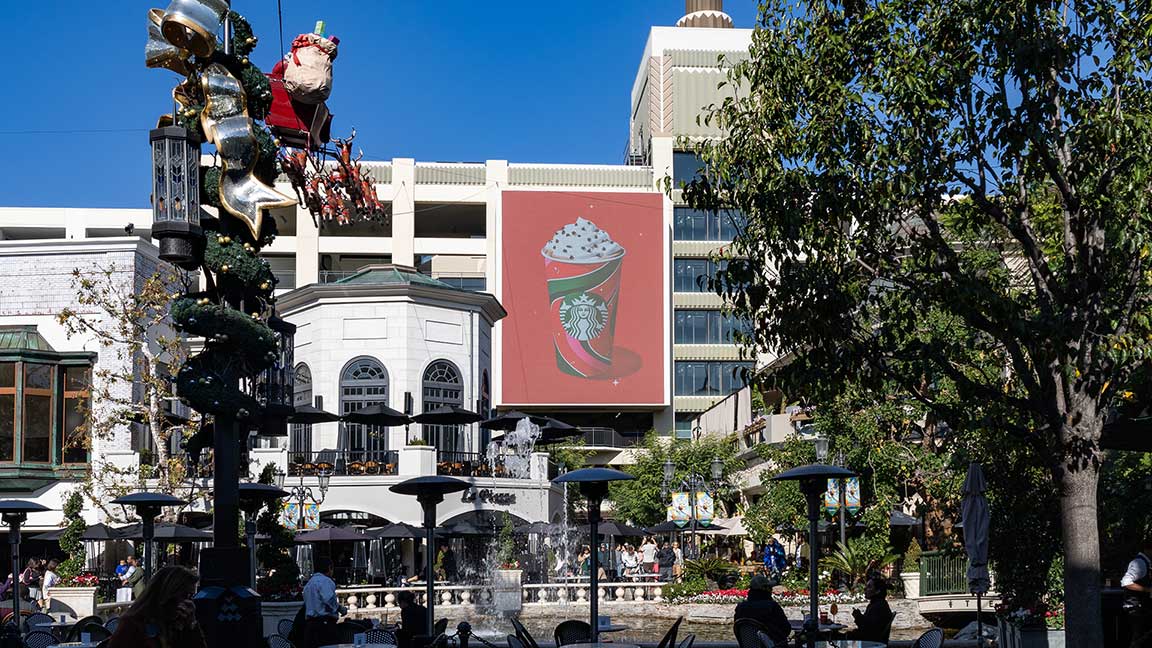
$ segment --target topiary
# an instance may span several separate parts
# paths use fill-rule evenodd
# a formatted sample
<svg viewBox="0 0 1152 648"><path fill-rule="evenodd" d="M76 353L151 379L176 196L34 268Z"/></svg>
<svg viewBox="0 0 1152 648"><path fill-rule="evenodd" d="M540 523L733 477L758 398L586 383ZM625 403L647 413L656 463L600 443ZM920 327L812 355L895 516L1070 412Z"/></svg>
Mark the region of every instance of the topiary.
<svg viewBox="0 0 1152 648"><path fill-rule="evenodd" d="M83 499L82 492L78 489L73 491L65 498L62 508L63 516L67 523L59 541L61 548L69 557L58 565L57 573L63 581L67 581L79 575L84 569L86 556L83 544L82 536L87 526L82 516L83 506Z"/></svg>
<svg viewBox="0 0 1152 648"><path fill-rule="evenodd" d="M269 575L258 580L257 590L266 600L281 601L298 600L302 597L299 566L289 553L294 546L293 533L281 524L281 500L277 499L269 502L257 517L257 532L268 536L268 540L257 544L257 560L268 571ZM270 463L264 467L259 478L259 483L272 484L276 465Z"/></svg>
<svg viewBox="0 0 1152 648"><path fill-rule="evenodd" d="M919 572L919 567L922 551L921 546L914 537L904 555L901 571L905 573Z"/></svg>

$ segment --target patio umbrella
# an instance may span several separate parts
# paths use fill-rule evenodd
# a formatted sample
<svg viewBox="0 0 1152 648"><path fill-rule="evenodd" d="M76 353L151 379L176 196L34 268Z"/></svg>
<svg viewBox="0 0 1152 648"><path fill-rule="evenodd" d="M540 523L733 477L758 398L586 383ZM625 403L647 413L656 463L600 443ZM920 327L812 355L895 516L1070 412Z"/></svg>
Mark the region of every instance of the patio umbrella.
<svg viewBox="0 0 1152 648"><path fill-rule="evenodd" d="M685 531L691 531L691 527L690 523L682 526L670 520L646 529L650 533L663 533ZM722 530L727 528L711 522L707 523L702 521L697 523L696 531Z"/></svg>
<svg viewBox="0 0 1152 648"><path fill-rule="evenodd" d="M569 436L577 436L583 432L577 427L551 417L544 416L532 419L541 426L542 432L549 432L558 438L560 433L570 433Z"/></svg>
<svg viewBox="0 0 1152 648"><path fill-rule="evenodd" d="M324 527L318 529L297 534L295 538L296 543L330 542L351 541L366 541L371 539L371 537L355 530L341 527Z"/></svg>
<svg viewBox="0 0 1152 648"><path fill-rule="evenodd" d="M476 526L468 521L462 521L443 527L437 531L437 534L446 537L483 536L490 536L495 534L494 529L484 529Z"/></svg>
<svg viewBox="0 0 1152 648"><path fill-rule="evenodd" d="M598 526L598 533L603 536L641 536L645 535L644 530L640 528L630 526L626 524L613 521L602 521Z"/></svg>
<svg viewBox="0 0 1152 648"><path fill-rule="evenodd" d="M492 418L481 422L480 427L484 429L505 431L510 431L515 429L520 420L527 418L533 418L528 414L516 410L512 410L501 414Z"/></svg>
<svg viewBox="0 0 1152 648"><path fill-rule="evenodd" d="M534 522L527 524L514 527L514 532L521 534L548 534L561 529L562 525L543 522Z"/></svg>
<svg viewBox="0 0 1152 648"><path fill-rule="evenodd" d="M404 523L396 523L374 529L369 530L368 534L376 538L387 539L420 539L424 538L424 529Z"/></svg>
<svg viewBox="0 0 1152 648"><path fill-rule="evenodd" d="M411 417L381 404L375 404L349 413L343 416L344 421L354 423L387 427L406 425L411 422Z"/></svg>
<svg viewBox="0 0 1152 648"><path fill-rule="evenodd" d="M473 423L483 420L483 416L455 405L445 405L413 416L412 421L417 423L431 425L464 425Z"/></svg>
<svg viewBox="0 0 1152 648"><path fill-rule="evenodd" d="M205 542L212 541L213 537L212 533L180 524L166 523L157 523L154 528L153 541L158 542ZM119 539L136 540L143 540L143 530L139 523L117 530Z"/></svg>
<svg viewBox="0 0 1152 648"><path fill-rule="evenodd" d="M80 538L83 541L109 541L121 539L118 530L103 523L98 523L87 526ZM58 529L56 530L35 536L35 540L44 540L48 541L60 539L65 529Z"/></svg>
<svg viewBox="0 0 1152 648"><path fill-rule="evenodd" d="M292 423L303 424L318 424L322 423L335 422L340 420L339 415L322 410L310 405L301 405L295 407L295 412L288 417L288 421Z"/></svg>
<svg viewBox="0 0 1152 648"><path fill-rule="evenodd" d="M920 519L906 514L898 510L893 510L890 514L890 527L910 527L917 526L921 523ZM862 528L867 525L861 520L857 522L854 526Z"/></svg>
<svg viewBox="0 0 1152 648"><path fill-rule="evenodd" d="M990 520L990 511L985 493L987 489L982 469L979 463L971 462L962 489L962 513L965 524L963 528L965 549L969 559L967 575L969 591L977 596L977 626L978 645L983 645L983 638L981 612L981 596L990 589L990 576L988 568L988 543Z"/></svg>

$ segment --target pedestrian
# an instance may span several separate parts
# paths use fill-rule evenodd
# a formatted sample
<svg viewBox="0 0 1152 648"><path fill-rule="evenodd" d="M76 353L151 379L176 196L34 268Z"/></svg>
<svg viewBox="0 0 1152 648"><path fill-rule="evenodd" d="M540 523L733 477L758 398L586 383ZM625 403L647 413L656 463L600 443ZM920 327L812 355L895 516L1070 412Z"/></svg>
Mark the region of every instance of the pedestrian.
<svg viewBox="0 0 1152 648"><path fill-rule="evenodd" d="M129 609L121 615L115 631L108 642L108 648L206 648L205 640L197 621L193 598L196 592L197 576L190 570L180 567L165 567L157 572Z"/></svg>
<svg viewBox="0 0 1152 648"><path fill-rule="evenodd" d="M26 567L21 573L19 579L21 586L21 592L26 592L26 598L35 601L41 600L41 588L43 576L43 567L42 563L39 559L33 558L27 561Z"/></svg>
<svg viewBox="0 0 1152 648"><path fill-rule="evenodd" d="M852 613L857 629L848 634L850 639L887 643L889 639L890 629L893 618L893 613L886 599L886 595L888 590L887 583L881 576L874 574L868 580L865 586L864 594L869 602L863 614L857 609L853 609Z"/></svg>
<svg viewBox="0 0 1152 648"><path fill-rule="evenodd" d="M670 582L673 574L673 570L676 560L676 555L669 542L665 541L663 545L657 552L655 557L659 570L659 580L663 582Z"/></svg>
<svg viewBox="0 0 1152 648"><path fill-rule="evenodd" d="M134 556L129 556L128 559L130 569L124 581L125 586L131 589L133 600L139 598L143 593L147 584L144 578L145 575L142 567Z"/></svg>
<svg viewBox="0 0 1152 648"><path fill-rule="evenodd" d="M417 603L414 593L409 590L403 590L396 595L396 601L401 613L401 624L396 633L397 642L397 648L408 648L415 645L415 637L424 637L428 635L427 616L427 608Z"/></svg>
<svg viewBox="0 0 1152 648"><path fill-rule="evenodd" d="M802 571L806 571L809 559L810 549L808 544L802 535L797 545L795 564L796 568Z"/></svg>
<svg viewBox="0 0 1152 648"><path fill-rule="evenodd" d="M734 622L743 619L750 619L757 622L765 627L765 632L774 643L781 646L786 645L787 639L792 631L790 624L781 606L772 598L772 588L777 583L762 575L757 575L751 579L746 600L737 604L733 618Z"/></svg>
<svg viewBox="0 0 1152 648"><path fill-rule="evenodd" d="M635 576L639 573L640 565L640 558L632 544L626 544L621 557L621 562L623 569L624 577L630 577L635 581Z"/></svg>
<svg viewBox="0 0 1152 648"><path fill-rule="evenodd" d="M315 560L315 571L305 586L303 592L305 615L305 628L303 648L315 648L340 643L340 637L337 625L340 615L345 614L348 610L339 604L336 594L336 585L332 578L333 568L331 558L321 557Z"/></svg>
<svg viewBox="0 0 1152 648"><path fill-rule="evenodd" d="M673 575L676 581L680 582L683 573L684 559L683 554L679 542L674 542L672 546L675 557L675 562L673 570Z"/></svg>
<svg viewBox="0 0 1152 648"><path fill-rule="evenodd" d="M597 576L600 581L608 581L608 573L611 569L612 565L609 559L610 555L606 543L600 543L597 556L598 566L598 572Z"/></svg>
<svg viewBox="0 0 1152 648"><path fill-rule="evenodd" d="M121 559L119 563L115 569L115 575L122 580L128 570L127 560Z"/></svg>
<svg viewBox="0 0 1152 648"><path fill-rule="evenodd" d="M647 537L643 542L640 548L641 556L642 572L645 574L650 574L655 572L656 562L655 556L657 551L657 546L652 537Z"/></svg>
<svg viewBox="0 0 1152 648"><path fill-rule="evenodd" d="M1146 648L1152 645L1152 603L1149 596L1152 589L1152 541L1145 541L1143 550L1129 563L1121 582L1121 587L1125 590L1124 609L1129 618L1131 631L1131 648Z"/></svg>
<svg viewBox="0 0 1152 648"><path fill-rule="evenodd" d="M446 580L451 584L456 584L458 577L458 570L456 557L449 544L446 544L443 549L441 564Z"/></svg>
<svg viewBox="0 0 1152 648"><path fill-rule="evenodd" d="M625 544L617 544L614 546L613 567L614 565L613 579L618 581L622 579L624 573L623 556Z"/></svg>
<svg viewBox="0 0 1152 648"><path fill-rule="evenodd" d="M786 555L783 547L773 535L769 539L764 549L763 558L763 562L766 573L777 580L785 568Z"/></svg>
<svg viewBox="0 0 1152 648"><path fill-rule="evenodd" d="M581 551L577 558L577 564L576 575L587 577L590 575L590 560L591 552L589 547L586 545L581 548Z"/></svg>

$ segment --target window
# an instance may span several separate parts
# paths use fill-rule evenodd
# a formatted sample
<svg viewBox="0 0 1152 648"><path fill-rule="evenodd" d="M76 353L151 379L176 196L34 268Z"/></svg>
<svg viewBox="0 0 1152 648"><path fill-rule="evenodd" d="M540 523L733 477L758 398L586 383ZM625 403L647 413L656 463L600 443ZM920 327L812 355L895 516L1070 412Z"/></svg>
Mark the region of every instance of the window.
<svg viewBox="0 0 1152 648"><path fill-rule="evenodd" d="M10 462L15 460L15 446L18 426L15 419L16 415L16 372L18 365L14 362L0 362L0 461Z"/></svg>
<svg viewBox="0 0 1152 648"><path fill-rule="evenodd" d="M683 185L691 182L698 174L702 176L706 166L696 153L688 151L676 151L673 155L673 174L674 188L679 189Z"/></svg>
<svg viewBox="0 0 1152 648"><path fill-rule="evenodd" d="M63 463L84 463L88 461L86 416L90 406L91 367L87 364L59 364L37 358L42 361L0 361L0 463L39 464L42 468Z"/></svg>
<svg viewBox="0 0 1152 648"><path fill-rule="evenodd" d="M693 435L692 421L698 416L694 413L682 412L677 412L675 416L675 439L692 439Z"/></svg>
<svg viewBox="0 0 1152 648"><path fill-rule="evenodd" d="M743 229L745 224L745 219L742 213L738 210L710 211L678 206L674 211L674 239L686 241L713 241L728 242L734 240Z"/></svg>
<svg viewBox="0 0 1152 648"><path fill-rule="evenodd" d="M313 401L312 378L309 367L303 363L298 363L295 368L293 406L298 407L306 405L311 406ZM290 432L290 439L289 450L296 452L309 452L313 451L312 440L312 424L305 424L293 423Z"/></svg>
<svg viewBox="0 0 1152 648"><path fill-rule="evenodd" d="M55 366L46 364L24 363L23 440L22 462L46 463L51 460L50 440L53 422L53 397L55 377Z"/></svg>
<svg viewBox="0 0 1152 648"><path fill-rule="evenodd" d="M740 370L751 370L755 364L748 362L688 361L675 362L675 396L721 396L735 391L745 386Z"/></svg>
<svg viewBox="0 0 1152 648"><path fill-rule="evenodd" d="M349 363L342 373L340 386L341 404L341 414L344 415L372 405L380 404L387 405L388 399L388 376L383 366L373 358L357 358ZM378 456L388 449L388 439L386 429L378 426L344 423L345 435L345 449L350 451L349 460L373 458L378 461L383 457Z"/></svg>
<svg viewBox="0 0 1152 648"><path fill-rule="evenodd" d="M423 411L429 411L445 405L463 406L463 393L462 382L459 370L448 361L438 360L429 365L423 376ZM442 451L453 452L466 450L463 440L462 426L457 425L423 425L424 440Z"/></svg>
<svg viewBox="0 0 1152 648"><path fill-rule="evenodd" d="M88 461L88 455L85 420L87 411L90 407L91 383L91 369L85 366L70 366L64 368L63 402L64 410L62 419L63 427L59 454L63 463L83 463Z"/></svg>
<svg viewBox="0 0 1152 648"><path fill-rule="evenodd" d="M474 292L484 292L486 289L486 277L463 277L437 276L436 279L442 282L462 290Z"/></svg>
<svg viewBox="0 0 1152 648"><path fill-rule="evenodd" d="M674 292L711 292L707 284L707 279L712 278L718 270L724 268L726 262L722 261L718 263L714 262L709 259L693 258L679 258L674 260Z"/></svg>
<svg viewBox="0 0 1152 648"><path fill-rule="evenodd" d="M748 328L746 322L732 315L726 314L718 310L676 310L674 318L674 343L679 344L729 344L734 342L735 332L740 331L747 332Z"/></svg>
<svg viewBox="0 0 1152 648"><path fill-rule="evenodd" d="M491 415L491 395L489 374L487 369L482 371L480 405L479 414L487 418ZM483 452L487 448L491 440L491 431L480 427L479 432L480 436L479 447Z"/></svg>

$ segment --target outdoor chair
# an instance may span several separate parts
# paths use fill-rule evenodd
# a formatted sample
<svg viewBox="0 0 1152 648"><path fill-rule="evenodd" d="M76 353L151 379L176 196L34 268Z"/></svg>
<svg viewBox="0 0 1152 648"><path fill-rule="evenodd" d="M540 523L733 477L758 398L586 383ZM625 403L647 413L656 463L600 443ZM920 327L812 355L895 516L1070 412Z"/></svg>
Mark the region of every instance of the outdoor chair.
<svg viewBox="0 0 1152 648"><path fill-rule="evenodd" d="M41 630L34 630L26 635L24 641L25 648L48 648L56 645L60 642L52 633Z"/></svg>
<svg viewBox="0 0 1152 648"><path fill-rule="evenodd" d="M386 628L371 629L366 632L368 644L377 644L398 645L394 631Z"/></svg>
<svg viewBox="0 0 1152 648"><path fill-rule="evenodd" d="M776 644L766 633L762 632L757 632L758 640L761 648L775 648Z"/></svg>
<svg viewBox="0 0 1152 648"><path fill-rule="evenodd" d="M678 644L677 648L692 648L696 639L696 635L690 633Z"/></svg>
<svg viewBox="0 0 1152 648"><path fill-rule="evenodd" d="M566 620L557 625L554 631L554 636L555 642L558 647L576 643L586 643L591 641L592 633L591 626L586 622L578 620Z"/></svg>
<svg viewBox="0 0 1152 648"><path fill-rule="evenodd" d="M294 624L294 620L286 618L280 620L277 624L277 634L282 637L289 638L291 634Z"/></svg>
<svg viewBox="0 0 1152 648"><path fill-rule="evenodd" d="M515 629L516 635L527 648L540 648L538 644L519 619L518 617L513 617L511 621Z"/></svg>
<svg viewBox="0 0 1152 648"><path fill-rule="evenodd" d="M733 624L733 629L739 648L761 648L759 633L766 633L768 629L762 624L751 619L739 619Z"/></svg>
<svg viewBox="0 0 1152 648"><path fill-rule="evenodd" d="M447 618L441 618L435 622L433 629L433 636L437 636L445 634L446 630L447 630L448 620Z"/></svg>
<svg viewBox="0 0 1152 648"><path fill-rule="evenodd" d="M24 621L24 624L27 631L37 630L39 625L53 623L56 619L47 614L37 612L28 616Z"/></svg>
<svg viewBox="0 0 1152 648"><path fill-rule="evenodd" d="M894 611L884 628L881 636L874 639L887 645L890 640L891 630L897 614Z"/></svg>
<svg viewBox="0 0 1152 648"><path fill-rule="evenodd" d="M921 635L913 644L912 648L941 648L944 638L942 629L936 628L932 628Z"/></svg>
<svg viewBox="0 0 1152 648"><path fill-rule="evenodd" d="M103 624L103 620L99 616L92 615L79 619L67 632L65 642L72 642L79 641L82 632L88 632L92 635L92 639L96 641L111 635L111 632L106 630ZM97 626L101 629L98 631L91 631L88 626Z"/></svg>
<svg viewBox="0 0 1152 648"><path fill-rule="evenodd" d="M104 622L104 626L108 631L114 633L118 625L119 621L119 617L113 617Z"/></svg>
<svg viewBox="0 0 1152 648"><path fill-rule="evenodd" d="M674 622L661 640L657 646L657 648L676 648L678 630L685 617L681 616Z"/></svg>
<svg viewBox="0 0 1152 648"><path fill-rule="evenodd" d="M508 648L527 648L523 641L514 635L507 635L507 640Z"/></svg>
<svg viewBox="0 0 1152 648"><path fill-rule="evenodd" d="M265 640L268 648L295 648L291 641L290 641L285 637L278 635L269 635Z"/></svg>

